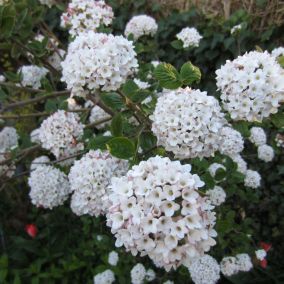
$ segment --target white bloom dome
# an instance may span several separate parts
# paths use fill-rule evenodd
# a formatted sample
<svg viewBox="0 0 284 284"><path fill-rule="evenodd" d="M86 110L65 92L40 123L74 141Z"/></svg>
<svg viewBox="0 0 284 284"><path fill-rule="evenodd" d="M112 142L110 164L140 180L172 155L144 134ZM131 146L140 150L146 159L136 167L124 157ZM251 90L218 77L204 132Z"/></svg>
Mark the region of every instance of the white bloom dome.
<svg viewBox="0 0 284 284"><path fill-rule="evenodd" d="M238 154L236 155L230 156L233 161L237 164L237 171L243 174L245 174L247 170L247 164L245 160L241 157L242 156Z"/></svg>
<svg viewBox="0 0 284 284"><path fill-rule="evenodd" d="M18 146L18 141L19 137L15 128L13 127L5 126L0 132L0 153L10 149Z"/></svg>
<svg viewBox="0 0 284 284"><path fill-rule="evenodd" d="M187 28L183 28L180 33L177 34L176 37L183 42L183 47L186 48L191 46L196 47L200 46L199 45L199 43L202 38L202 37L199 33L196 28L192 28L186 27Z"/></svg>
<svg viewBox="0 0 284 284"><path fill-rule="evenodd" d="M243 254L237 254L236 257L236 262L238 266L238 270L243 272L247 272L251 270L253 267L253 265L251 259L249 255L245 253L241 253Z"/></svg>
<svg viewBox="0 0 284 284"><path fill-rule="evenodd" d="M81 33L91 31L96 31L101 25L108 26L111 24L114 17L113 9L103 1L85 0L72 0L68 7L67 12L62 14L61 19L61 26L64 27L70 28L70 33L72 36L76 36Z"/></svg>
<svg viewBox="0 0 284 284"><path fill-rule="evenodd" d="M224 169L222 170L226 171L226 169L224 165L217 163L212 163L208 168L208 170L211 176L214 178L218 169Z"/></svg>
<svg viewBox="0 0 284 284"><path fill-rule="evenodd" d="M230 257L224 257L221 262L220 264L220 268L223 275L230 277L231 276L238 273L239 271L239 269L237 263L237 259L234 257L228 256Z"/></svg>
<svg viewBox="0 0 284 284"><path fill-rule="evenodd" d="M109 269L107 270L105 270L105 271L94 276L94 284L111 284L115 282L115 276L113 272Z"/></svg>
<svg viewBox="0 0 284 284"><path fill-rule="evenodd" d="M257 151L258 153L258 157L259 159L264 161L265 162L271 162L273 160L274 156L274 150L271 146L267 145L263 145L259 146Z"/></svg>
<svg viewBox="0 0 284 284"><path fill-rule="evenodd" d="M84 96L89 91L93 92L99 89L106 91L116 90L126 81L127 77L133 73L138 65L133 44L122 36L116 36L92 32L81 34L69 45L67 55L64 61L62 63L63 73L62 81L66 82L69 89L72 89L72 94L79 96Z"/></svg>
<svg viewBox="0 0 284 284"><path fill-rule="evenodd" d="M32 65L28 65L30 66L22 66L18 71L18 73L20 73L22 77L21 84L25 87L31 87L35 89L39 89L41 86L41 79L42 79L47 75L48 71L46 68Z"/></svg>
<svg viewBox="0 0 284 284"><path fill-rule="evenodd" d="M84 145L77 141L82 138L84 125L80 121L80 117L75 113L66 112L62 110L60 110L53 114L43 121L39 129L39 139L41 143L43 148L50 150L54 154L56 158L63 158L74 154L79 151L84 149Z"/></svg>
<svg viewBox="0 0 284 284"><path fill-rule="evenodd" d="M116 266L118 262L119 258L118 253L115 251L113 251L109 253L108 258L108 263L113 266Z"/></svg>
<svg viewBox="0 0 284 284"><path fill-rule="evenodd" d="M210 200L213 205L218 206L225 202L226 196L226 194L223 188L219 186L215 186L214 188L207 191L206 193L209 197Z"/></svg>
<svg viewBox="0 0 284 284"><path fill-rule="evenodd" d="M276 61L274 57L267 52L258 52L254 51L245 54L232 61L227 60L226 64L216 71L217 77L217 85L221 92L221 99L225 108L230 114L232 119L234 120L261 121L268 116L277 112L281 102L284 98L284 71Z"/></svg>
<svg viewBox="0 0 284 284"><path fill-rule="evenodd" d="M223 127L220 132L220 144L219 149L220 153L225 155L232 156L237 154L244 150L244 141L242 135L237 131L230 127Z"/></svg>
<svg viewBox="0 0 284 284"><path fill-rule="evenodd" d="M267 140L266 134L264 130L260 127L252 127L250 130L250 135L249 140L254 144L257 146L260 146L266 144Z"/></svg>
<svg viewBox="0 0 284 284"><path fill-rule="evenodd" d="M221 129L226 122L221 111L218 101L213 96L207 96L206 92L202 92L199 90L193 90L189 88L179 89L174 91L166 92L166 95L159 96L154 113L150 118L153 121L152 128L153 133L157 136L159 145L163 146L168 151L172 151L176 157L182 159L200 157L208 157L213 155L218 148L219 140L219 133Z"/></svg>
<svg viewBox="0 0 284 284"><path fill-rule="evenodd" d="M274 49L273 49L271 53L271 55L275 57L276 58L283 56L284 56L284 47L279 47Z"/></svg>
<svg viewBox="0 0 284 284"><path fill-rule="evenodd" d="M116 247L123 246L135 256L139 251L142 256L148 255L158 267L163 267L167 270L188 264L192 259L201 255L217 242L213 239L217 234L213 228L215 224L215 213L211 211L214 207L210 205L208 198L200 196L196 190L204 185L198 175L190 173L191 165L183 165L178 161L172 161L168 158L156 157L151 158L136 165L122 178L113 178L110 187L112 191L109 196L110 205L107 216L107 224L116 238Z"/></svg>
<svg viewBox="0 0 284 284"><path fill-rule="evenodd" d="M44 155L41 156L36 158L32 161L30 169L31 169L31 171L35 170L38 167L43 166L49 163L50 161L49 157L48 157Z"/></svg>
<svg viewBox="0 0 284 284"><path fill-rule="evenodd" d="M37 206L42 206L42 207L51 209L57 206L61 205L66 201L68 197L70 192L70 188L68 180L66 175L58 169L48 165L43 165L36 167L35 171L32 171L28 180L28 183L31 189L29 195L33 204Z"/></svg>
<svg viewBox="0 0 284 284"><path fill-rule="evenodd" d="M155 19L149 16L145 15L140 15L138 16L134 16L126 25L125 31L124 33L127 37L131 34L133 34L134 39L136 40L141 37L141 36L146 35L154 36L157 32L158 26Z"/></svg>
<svg viewBox="0 0 284 284"><path fill-rule="evenodd" d="M204 255L204 256L194 259L192 263L189 267L189 271L192 279L195 284L213 284L217 283L220 278L220 269L219 265L216 260L212 257L208 255Z"/></svg>
<svg viewBox="0 0 284 284"><path fill-rule="evenodd" d="M247 170L245 177L244 183L246 187L255 188L253 189L260 187L261 179L261 178L260 174L256 171L251 170Z"/></svg>
<svg viewBox="0 0 284 284"><path fill-rule="evenodd" d="M75 161L74 165L70 168L69 179L72 191L74 191L71 201L71 210L77 215L81 215L88 214L92 216L97 216L104 213L106 211L108 204L103 198L107 196L109 192L108 187L112 177L114 176L119 177L126 173L128 168L128 162L124 160L120 160L112 156L107 152L103 152L99 150L95 151L91 150L79 160Z"/></svg>
<svg viewBox="0 0 284 284"><path fill-rule="evenodd" d="M131 284L143 284L146 276L146 270L143 264L139 263L132 268L130 275L131 275Z"/></svg>

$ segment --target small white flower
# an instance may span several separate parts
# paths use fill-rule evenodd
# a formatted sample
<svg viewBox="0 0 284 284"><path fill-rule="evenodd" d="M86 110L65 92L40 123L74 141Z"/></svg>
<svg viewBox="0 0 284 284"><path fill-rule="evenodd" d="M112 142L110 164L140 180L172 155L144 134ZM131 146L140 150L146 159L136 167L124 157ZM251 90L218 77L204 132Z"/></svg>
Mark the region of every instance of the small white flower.
<svg viewBox="0 0 284 284"><path fill-rule="evenodd" d="M134 284L143 284L144 280L146 276L146 270L142 263L138 263L132 268L131 273L131 283Z"/></svg>
<svg viewBox="0 0 284 284"><path fill-rule="evenodd" d="M232 35L238 32L242 29L242 25L240 24L233 26L231 30L231 33Z"/></svg>
<svg viewBox="0 0 284 284"><path fill-rule="evenodd" d="M260 250L255 251L256 256L258 260L262 261L266 257L267 253L264 249L260 249Z"/></svg>
<svg viewBox="0 0 284 284"><path fill-rule="evenodd" d="M107 270L105 270L105 271L94 276L94 284L111 284L115 282L115 276L113 272L109 269Z"/></svg>
<svg viewBox="0 0 284 284"><path fill-rule="evenodd" d="M246 187L255 188L253 189L260 187L261 179L261 178L260 174L256 171L251 170L247 170L245 177L244 183Z"/></svg>
<svg viewBox="0 0 284 284"><path fill-rule="evenodd" d="M113 266L116 266L118 262L119 258L118 253L114 251L113 251L109 253L108 258L108 263Z"/></svg>
<svg viewBox="0 0 284 284"><path fill-rule="evenodd" d="M199 43L202 38L202 37L199 33L196 28L192 28L186 27L187 28L183 28L180 33L177 34L176 37L183 42L183 47L186 48L191 46L196 47L200 46L199 45Z"/></svg>
<svg viewBox="0 0 284 284"><path fill-rule="evenodd" d="M211 201L213 205L218 206L225 202L226 196L226 194L222 187L218 186L216 186L212 189L207 191L206 193Z"/></svg>
<svg viewBox="0 0 284 284"><path fill-rule="evenodd" d="M22 77L21 84L26 87L31 87L35 89L39 89L41 86L41 79L42 79L47 75L48 71L46 68L32 65L28 66L23 66L19 68L18 73L20 73Z"/></svg>
<svg viewBox="0 0 284 284"><path fill-rule="evenodd" d="M274 151L272 147L268 145L263 145L259 146L257 150L258 154L258 158L261 160L262 160L266 162L271 162L273 160L274 156Z"/></svg>
<svg viewBox="0 0 284 284"><path fill-rule="evenodd" d="M262 128L258 127L252 127L250 130L251 136L250 134L249 140L254 144L257 146L260 146L266 144L267 140L266 134L264 130Z"/></svg>

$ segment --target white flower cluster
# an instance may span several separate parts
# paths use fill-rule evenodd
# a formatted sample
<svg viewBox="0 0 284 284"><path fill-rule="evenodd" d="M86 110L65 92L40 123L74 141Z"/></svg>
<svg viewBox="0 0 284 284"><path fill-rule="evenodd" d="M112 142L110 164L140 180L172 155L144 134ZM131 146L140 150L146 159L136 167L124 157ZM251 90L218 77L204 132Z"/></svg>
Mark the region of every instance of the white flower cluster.
<svg viewBox="0 0 284 284"><path fill-rule="evenodd" d="M224 257L221 262L220 264L221 272L226 276L231 276L238 273L239 272L247 272L251 270L253 266L250 256L248 254L242 253L244 254L239 254L234 257L228 256L230 257Z"/></svg>
<svg viewBox="0 0 284 284"><path fill-rule="evenodd" d="M43 5L45 5L49 7L50 9L52 6L53 4L54 6L55 2L54 0L39 0L39 2Z"/></svg>
<svg viewBox="0 0 284 284"><path fill-rule="evenodd" d="M245 186L256 189L256 188L260 187L261 182L261 178L260 174L256 171L252 170L247 170L245 175L245 179L244 182Z"/></svg>
<svg viewBox="0 0 284 284"><path fill-rule="evenodd" d="M242 24L237 24L239 25L236 25L232 27L230 32L231 32L232 35L238 32L242 29Z"/></svg>
<svg viewBox="0 0 284 284"><path fill-rule="evenodd" d="M279 147L284 148L284 135L279 133L278 133L275 138L276 145Z"/></svg>
<svg viewBox="0 0 284 284"><path fill-rule="evenodd" d="M73 0L68 6L67 12L62 14L61 19L61 26L66 28L70 28L69 33L73 36L86 32L91 31L96 31L101 25L108 26L111 24L114 17L113 9L103 1L85 0Z"/></svg>
<svg viewBox="0 0 284 284"><path fill-rule="evenodd" d="M238 155L231 156L231 158L237 165L237 171L243 174L246 174L247 170L247 164L241 156L242 155L236 154Z"/></svg>
<svg viewBox="0 0 284 284"><path fill-rule="evenodd" d="M38 157L33 160L30 167L31 171L35 170L37 167L42 166L49 163L50 161L49 157L48 157L44 155L39 157Z"/></svg>
<svg viewBox="0 0 284 284"><path fill-rule="evenodd" d="M110 125L111 121L111 116L107 113L101 108L98 106L94 106L93 108L92 106L91 112L89 117L89 121L90 123L94 123L105 119L110 119L110 120L103 123L101 123L98 125L96 125L96 128L101 129L105 128L106 126Z"/></svg>
<svg viewBox="0 0 284 284"><path fill-rule="evenodd" d="M264 161L265 162L271 162L273 160L274 156L274 150L271 146L267 145L262 145L260 146L259 146L257 150L258 156L259 159Z"/></svg>
<svg viewBox="0 0 284 284"><path fill-rule="evenodd" d="M55 69L59 71L63 68L62 67L61 64L65 56L66 52L64 50L60 49L57 49L59 50L53 52L47 59L47 62Z"/></svg>
<svg viewBox="0 0 284 284"><path fill-rule="evenodd" d="M274 49L273 49L271 53L271 55L275 57L276 58L283 56L284 56L284 47L279 47Z"/></svg>
<svg viewBox="0 0 284 284"><path fill-rule="evenodd" d="M153 281L156 277L156 276L155 272L151 269L146 270L143 264L139 263L132 268L130 275L131 277L131 284L141 284L145 283L145 281L149 282Z"/></svg>
<svg viewBox="0 0 284 284"><path fill-rule="evenodd" d="M43 148L50 150L54 154L56 158L64 158L76 153L79 151L84 149L83 143L77 141L83 136L83 131L84 125L80 121L80 117L75 113L66 112L62 110L60 110L53 114L43 121L39 129L39 139Z"/></svg>
<svg viewBox="0 0 284 284"><path fill-rule="evenodd" d="M109 269L107 270L105 270L105 271L94 276L94 284L113 284L111 283L115 282L115 276L113 272Z"/></svg>
<svg viewBox="0 0 284 284"><path fill-rule="evenodd" d="M107 152L103 152L99 150L95 151L91 150L79 160L75 161L74 165L70 168L69 179L72 191L74 191L71 201L71 210L77 215L81 215L88 214L92 216L97 216L104 213L107 208L107 201L102 199L108 195L108 187L112 177L119 177L125 174L128 169L128 162L124 160L120 160L112 156Z"/></svg>
<svg viewBox="0 0 284 284"><path fill-rule="evenodd" d="M51 209L55 207L63 204L67 199L70 192L70 188L68 180L66 175L62 172L56 168L48 165L42 165L36 167L31 173L29 178L28 183L31 189L29 195L33 204L37 206Z"/></svg>
<svg viewBox="0 0 284 284"><path fill-rule="evenodd" d="M202 92L199 90L193 90L189 88L181 89L168 92L166 94L159 97L153 115L149 117L153 122L152 127L152 131L158 139L158 144L164 147L168 151L172 151L175 155L175 157L184 159L198 157L208 157L213 155L218 148L220 138L219 133L221 129L226 122L218 102L213 96L207 96L207 92Z"/></svg>
<svg viewBox="0 0 284 284"><path fill-rule="evenodd" d="M204 185L198 175L190 173L191 165L183 165L178 161L174 161L157 156L141 162L130 170L125 177L113 178L110 188L109 200L111 205L107 214L107 224L116 238L116 247L124 246L135 255L140 252L142 256L148 255L158 267L163 267L167 270L188 264L193 258L201 255L217 242L213 239L217 234L213 228L216 220L215 213L210 210L214 209L207 197L201 197L196 190Z"/></svg>
<svg viewBox="0 0 284 284"><path fill-rule="evenodd" d="M218 206L225 202L226 196L226 194L223 188L219 186L214 186L214 188L207 191L206 193L209 197L210 201L211 201L212 205L217 206Z"/></svg>
<svg viewBox="0 0 284 284"><path fill-rule="evenodd" d="M0 75L0 82L5 82L6 80L5 76L4 75Z"/></svg>
<svg viewBox="0 0 284 284"><path fill-rule="evenodd" d="M266 134L264 130L260 127L252 127L250 130L250 135L249 139L254 145L259 146L266 144L267 140Z"/></svg>
<svg viewBox="0 0 284 284"><path fill-rule="evenodd" d="M153 36L157 33L158 26L154 18L151 17L146 15L138 15L140 16L135 16L131 18L129 22L126 25L125 31L124 34L128 37L131 33L136 41L139 38L144 35L148 35Z"/></svg>
<svg viewBox="0 0 284 284"><path fill-rule="evenodd" d="M284 95L284 71L276 61L274 57L267 52L258 52L254 51L245 54L232 61L227 60L226 64L216 71L217 77L217 86L222 92L221 97L224 107L230 114L233 120L261 121L270 115L277 112Z"/></svg>
<svg viewBox="0 0 284 284"><path fill-rule="evenodd" d="M127 77L133 73L138 65L133 44L122 36L116 36L93 32L89 32L84 34L81 34L69 45L67 55L64 61L62 62L63 74L62 80L67 83L68 88L72 89L72 93L77 96L84 96L88 90L93 91L100 89L107 91L116 90L126 81Z"/></svg>
<svg viewBox="0 0 284 284"><path fill-rule="evenodd" d="M217 163L212 163L208 168L208 170L211 176L214 178L216 174L219 169L224 169L222 170L226 171L226 169L224 165Z"/></svg>
<svg viewBox="0 0 284 284"><path fill-rule="evenodd" d="M21 83L24 87L31 87L35 89L39 89L41 86L41 82L39 81L45 77L48 72L48 71L46 68L33 65L27 65L20 67L20 69L18 71L21 75L22 76Z"/></svg>
<svg viewBox="0 0 284 284"><path fill-rule="evenodd" d="M138 87L143 90L144 89L146 89L150 87L150 84L147 82L142 81L139 79L136 78L133 80Z"/></svg>
<svg viewBox="0 0 284 284"><path fill-rule="evenodd" d="M113 251L109 253L108 258L108 263L113 266L116 266L119 260L119 257L117 252L115 251Z"/></svg>
<svg viewBox="0 0 284 284"><path fill-rule="evenodd" d="M196 47L200 46L199 45L199 43L202 38L202 37L199 33L196 28L192 28L186 27L187 28L183 28L180 33L177 34L176 37L183 42L183 47L186 48L191 46Z"/></svg>
<svg viewBox="0 0 284 284"><path fill-rule="evenodd" d="M256 251L255 250L256 258L261 261L266 258L267 254L267 253L264 249L260 249Z"/></svg>
<svg viewBox="0 0 284 284"><path fill-rule="evenodd" d="M242 135L237 131L230 127L223 127L220 132L220 142L219 149L220 153L226 155L230 156L230 157L240 153L244 148L244 141Z"/></svg>
<svg viewBox="0 0 284 284"><path fill-rule="evenodd" d="M189 267L189 271L192 279L195 284L213 284L217 283L220 278L220 267L216 260L212 257L209 255L204 255L204 256L194 259L192 263Z"/></svg>
<svg viewBox="0 0 284 284"><path fill-rule="evenodd" d="M0 163L4 162L9 156L8 152L14 148L18 146L18 141L19 137L15 128L6 126L1 130L0 135ZM15 167L14 163L9 163L11 164L4 164L0 165L0 178L3 176L12 177L15 171Z"/></svg>

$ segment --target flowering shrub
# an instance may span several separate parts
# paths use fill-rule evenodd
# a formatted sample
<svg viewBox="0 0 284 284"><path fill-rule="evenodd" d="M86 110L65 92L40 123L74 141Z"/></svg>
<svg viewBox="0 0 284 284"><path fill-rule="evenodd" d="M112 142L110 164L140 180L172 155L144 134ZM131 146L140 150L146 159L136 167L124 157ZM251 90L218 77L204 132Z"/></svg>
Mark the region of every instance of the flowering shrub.
<svg viewBox="0 0 284 284"><path fill-rule="evenodd" d="M0 181L1 201L0 212L3 219L0 228L2 254L0 258L0 282L7 283L68 283L187 283L191 281L196 284L233 283L283 283L282 264L283 195L284 95L283 46L270 43L276 38L281 42L277 28L269 28L266 35L255 35L250 32L250 19L239 11L227 21L214 22L195 10L180 14L174 13L166 19L158 17L159 7L153 5L152 11L144 11L142 0L122 4L115 1L72 0L69 4L63 1L9 0L0 2L0 49L2 55L0 71Z"/></svg>

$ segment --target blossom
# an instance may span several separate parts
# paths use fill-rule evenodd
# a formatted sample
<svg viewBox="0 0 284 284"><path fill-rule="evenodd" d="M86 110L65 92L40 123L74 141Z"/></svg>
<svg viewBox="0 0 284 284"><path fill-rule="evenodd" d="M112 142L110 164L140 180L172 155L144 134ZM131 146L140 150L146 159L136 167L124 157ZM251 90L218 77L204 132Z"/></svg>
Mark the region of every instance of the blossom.
<svg viewBox="0 0 284 284"><path fill-rule="evenodd" d="M134 284L143 284L146 276L146 270L143 264L139 263L132 268L131 273L131 283Z"/></svg>
<svg viewBox="0 0 284 284"><path fill-rule="evenodd" d="M263 145L259 146L257 150L258 152L258 157L259 159L264 161L267 162L271 162L273 160L274 156L274 151L272 147L268 145Z"/></svg>
<svg viewBox="0 0 284 284"><path fill-rule="evenodd" d="M244 272L250 271L252 269L253 265L251 259L249 255L245 253L241 253L243 254L237 254L236 257L236 262L238 266L238 270Z"/></svg>
<svg viewBox="0 0 284 284"><path fill-rule="evenodd" d="M155 270L149 269L146 271L146 275L145 278L147 282L151 282L152 281L156 278L156 275L154 271Z"/></svg>
<svg viewBox="0 0 284 284"><path fill-rule="evenodd" d="M231 28L231 33L232 35L238 32L242 29L242 25L240 24L236 25Z"/></svg>
<svg viewBox="0 0 284 284"><path fill-rule="evenodd" d="M222 187L218 186L215 186L214 188L207 191L206 194L208 195L210 200L213 205L218 206L225 202L226 196L226 194Z"/></svg>
<svg viewBox="0 0 284 284"><path fill-rule="evenodd" d="M61 63L62 62L64 58L66 53L65 50L59 49L58 50L53 52L47 59L47 62L55 69L59 71L61 71L62 68Z"/></svg>
<svg viewBox="0 0 284 284"><path fill-rule="evenodd" d="M154 18L151 17L146 15L139 15L131 18L129 22L126 25L126 26L124 34L128 37L131 33L132 34L135 40L136 40L142 36L146 35L153 36L157 33L158 26Z"/></svg>
<svg viewBox="0 0 284 284"><path fill-rule="evenodd" d="M39 139L43 148L50 150L54 154L56 158L62 158L67 157L79 151L84 149L84 144L78 141L82 138L84 125L81 124L79 115L75 113L66 112L62 110L58 110L57 112L53 114L43 121L39 129Z"/></svg>
<svg viewBox="0 0 284 284"><path fill-rule="evenodd" d="M196 28L193 27L193 28L186 27L181 30L181 32L176 35L177 38L182 41L184 49L185 48L190 47L190 46L197 47L199 46L199 43L202 38L202 37L199 33Z"/></svg>
<svg viewBox="0 0 284 284"><path fill-rule="evenodd" d="M233 275L238 273L239 271L238 264L237 266L237 261L236 257L228 256L230 257L224 257L220 263L220 267L222 274L229 277Z"/></svg>
<svg viewBox="0 0 284 284"><path fill-rule="evenodd" d="M0 153L2 153L6 151L7 150L9 150L18 146L18 141L19 137L15 128L13 127L5 126L0 132Z"/></svg>
<svg viewBox="0 0 284 284"><path fill-rule="evenodd" d="M233 120L259 121L260 122L271 114L277 113L280 103L283 99L284 89L284 71L276 61L274 57L267 52L260 52L254 51L245 54L232 61L227 60L225 65L216 71L217 86L221 93L221 99L225 110L229 112Z"/></svg>
<svg viewBox="0 0 284 284"><path fill-rule="evenodd" d="M245 174L247 170L247 164L241 156L242 155L236 154L238 155L233 155L229 157L237 164L237 171L243 174Z"/></svg>
<svg viewBox="0 0 284 284"><path fill-rule="evenodd" d="M146 82L144 82L139 79L136 78L133 80L136 85L141 89L146 89L150 87L150 84Z"/></svg>
<svg viewBox="0 0 284 284"><path fill-rule="evenodd" d="M126 81L127 77L135 71L138 66L136 55L132 42L121 36L116 36L89 31L88 33L81 34L75 38L75 40L69 44L68 51L64 61L62 63L62 81L66 82L68 88L72 90L72 94L78 96L85 96L89 91L94 92L100 89L104 91L110 91L117 90Z"/></svg>
<svg viewBox="0 0 284 284"><path fill-rule="evenodd" d="M284 56L284 47L280 47L273 49L271 53L272 56L276 58L283 56Z"/></svg>
<svg viewBox="0 0 284 284"><path fill-rule="evenodd" d="M220 132L220 136L221 136L219 148L220 153L225 155L232 156L237 154L241 152L244 148L244 141L241 134L237 131L230 127L223 127Z"/></svg>
<svg viewBox="0 0 284 284"><path fill-rule="evenodd" d="M71 210L77 215L81 215L88 214L92 216L97 216L105 212L107 208L107 204L103 199L108 193L108 187L111 179L114 175L118 177L126 173L128 166L128 162L111 156L108 152L103 152L100 150L95 151L91 150L79 160L75 161L74 165L70 168L69 179L72 191L74 191L71 201Z"/></svg>
<svg viewBox="0 0 284 284"><path fill-rule="evenodd" d="M253 189L260 187L261 178L260 174L256 171L251 170L247 170L245 177L244 183L246 187L255 188Z"/></svg>
<svg viewBox="0 0 284 284"><path fill-rule="evenodd" d="M31 171L35 170L38 167L49 163L50 161L49 157L48 157L44 155L40 156L36 158L32 161L30 169L31 169Z"/></svg>
<svg viewBox="0 0 284 284"><path fill-rule="evenodd" d="M266 144L267 139L265 131L260 127L252 127L250 130L250 135L249 140L254 144L257 146L260 146Z"/></svg>
<svg viewBox="0 0 284 284"><path fill-rule="evenodd" d="M91 112L89 118L89 122L92 123L98 122L100 121L109 119L110 120L105 122L98 124L100 125L96 125L96 128L101 129L105 128L106 126L110 125L111 121L111 116L101 108L98 106L93 106L91 110Z"/></svg>
<svg viewBox="0 0 284 284"><path fill-rule="evenodd" d="M189 271L192 279L195 284L213 284L217 283L220 278L220 267L216 260L212 257L208 255L204 255L204 256L194 259L192 263L189 267Z"/></svg>
<svg viewBox="0 0 284 284"><path fill-rule="evenodd" d="M105 270L105 271L94 276L94 284L113 284L111 283L115 282L115 276L113 272L109 269L107 270Z"/></svg>
<svg viewBox="0 0 284 284"><path fill-rule="evenodd" d="M58 169L54 167L47 165L42 165L37 167L32 171L28 180L28 183L30 187L30 191L29 195L33 204L39 207L39 206L51 209L57 206L61 205L66 201L68 197L70 192L70 188L68 180L66 175Z"/></svg>
<svg viewBox="0 0 284 284"><path fill-rule="evenodd" d="M114 17L113 9L103 1L85 0L73 0L68 4L68 8L66 12L62 14L61 19L61 26L69 29L69 31L72 36L76 36L84 32L92 31L96 31L101 25L108 26L111 24Z"/></svg>
<svg viewBox="0 0 284 284"><path fill-rule="evenodd" d="M207 96L206 92L202 92L199 90L193 90L189 88L180 89L173 91L167 91L166 94L159 97L153 115L149 116L153 122L152 127L152 131L158 139L158 145L164 146L167 151L172 151L175 155L175 157L184 159L188 158L203 157L207 157L211 156L217 151L220 138L219 132L226 122L221 111L218 101L213 96Z"/></svg>
<svg viewBox="0 0 284 284"><path fill-rule="evenodd" d="M115 251L113 251L109 253L108 258L108 263L113 266L116 266L118 262L119 258L118 253Z"/></svg>
<svg viewBox="0 0 284 284"><path fill-rule="evenodd" d="M265 250L263 249L258 249L260 250L256 250L255 253L257 259L261 261L264 259L265 259L265 258L267 254Z"/></svg>
<svg viewBox="0 0 284 284"><path fill-rule="evenodd" d="M214 178L218 170L221 169L225 171L226 171L226 169L224 165L217 163L213 163L209 166L208 170L211 176Z"/></svg>
<svg viewBox="0 0 284 284"><path fill-rule="evenodd" d="M22 78L21 79L21 84L25 87L31 87L35 89L39 89L41 86L41 79L42 79L47 75L48 71L46 68L33 65L26 65L19 68L18 73L20 73Z"/></svg>
<svg viewBox="0 0 284 284"><path fill-rule="evenodd" d="M5 82L6 80L5 76L4 75L0 75L0 82Z"/></svg>
<svg viewBox="0 0 284 284"><path fill-rule="evenodd" d="M190 173L191 165L183 165L178 161L174 161L157 156L141 162L133 167L125 176L118 178L113 178L110 187L111 191L108 198L110 202L107 215L107 223L116 239L116 246L123 246L135 256L139 251L142 256L148 255L158 267L163 267L168 270L190 262L190 260L201 255L216 243L214 239L217 233L213 228L215 224L215 213L211 210L215 208L210 203L208 197L200 196L197 189L204 185L198 175Z"/></svg>
<svg viewBox="0 0 284 284"><path fill-rule="evenodd" d="M37 225L32 224L28 224L25 226L25 230L28 235L32 238L35 238L38 232L38 230L36 226Z"/></svg>

